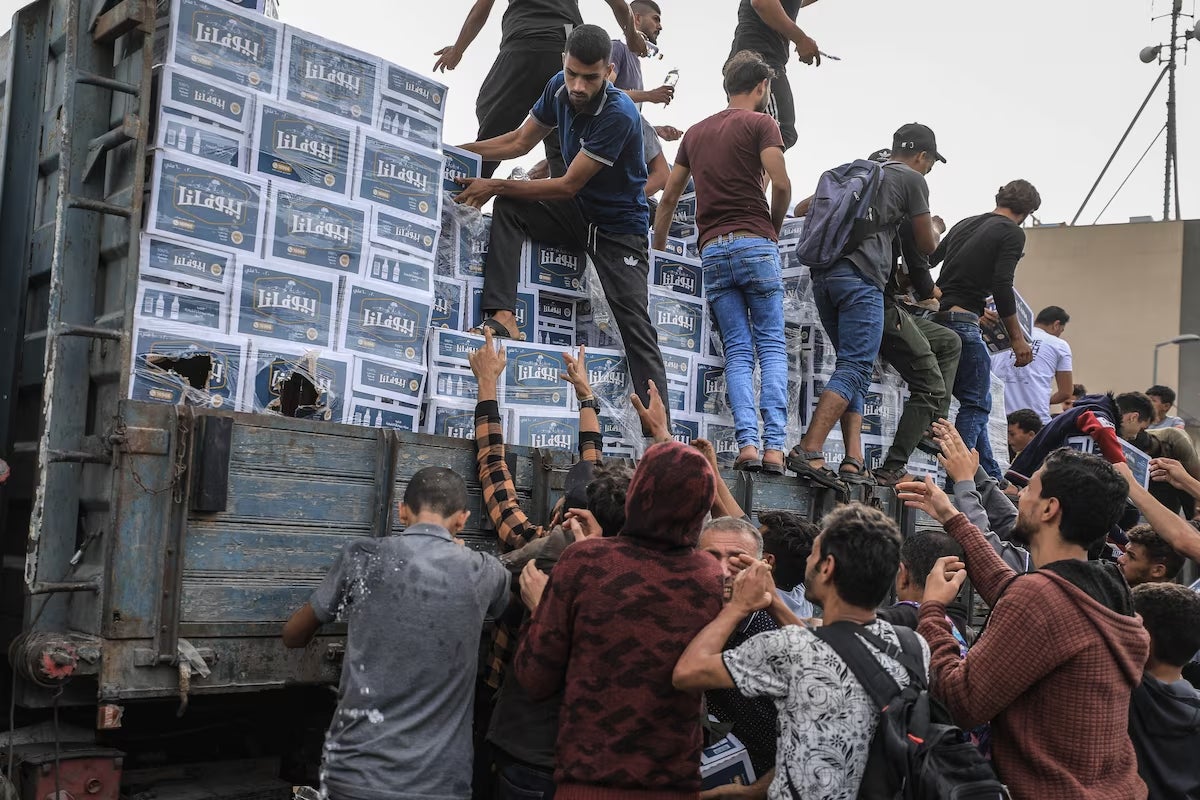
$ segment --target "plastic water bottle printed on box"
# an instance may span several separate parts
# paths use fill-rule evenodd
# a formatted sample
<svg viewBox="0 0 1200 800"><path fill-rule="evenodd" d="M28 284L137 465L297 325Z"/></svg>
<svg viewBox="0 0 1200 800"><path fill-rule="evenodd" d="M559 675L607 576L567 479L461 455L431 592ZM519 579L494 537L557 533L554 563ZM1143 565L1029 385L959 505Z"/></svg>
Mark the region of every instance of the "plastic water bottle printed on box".
<svg viewBox="0 0 1200 800"><path fill-rule="evenodd" d="M439 120L444 118L448 90L446 86L434 80L417 74L397 65L384 62L385 78L382 89L384 96L401 101L409 105L423 110Z"/></svg>
<svg viewBox="0 0 1200 800"><path fill-rule="evenodd" d="M180 323L208 329L223 334L228 311L226 295L194 289L187 289L140 280L136 299L138 314L150 324L157 322Z"/></svg>
<svg viewBox="0 0 1200 800"><path fill-rule="evenodd" d="M345 309L340 340L344 348L374 358L419 365L424 363L427 336L431 311L431 298L427 295L356 280L347 280L345 294Z"/></svg>
<svg viewBox="0 0 1200 800"><path fill-rule="evenodd" d="M183 153L234 171L246 171L246 144L244 135L219 126L177 116L164 115L159 119L155 146L170 153Z"/></svg>
<svg viewBox="0 0 1200 800"><path fill-rule="evenodd" d="M368 210L364 207L311 191L296 192L273 187L271 191L271 211L268 224L267 258L273 261L288 261L358 275L361 269Z"/></svg>
<svg viewBox="0 0 1200 800"><path fill-rule="evenodd" d="M567 296L580 298L585 297L587 288L585 279L586 257L584 251L533 241L525 250L525 273L528 286L552 290Z"/></svg>
<svg viewBox="0 0 1200 800"><path fill-rule="evenodd" d="M139 321L134 332L133 372L130 387L130 399L153 402L235 410L240 396L240 383L246 359L247 342L204 329L169 325L146 325Z"/></svg>
<svg viewBox="0 0 1200 800"><path fill-rule="evenodd" d="M572 394L563 377L567 368L561 350L532 344L507 343L507 361L504 392L504 403L508 405L556 407L565 410L570 408Z"/></svg>
<svg viewBox="0 0 1200 800"><path fill-rule="evenodd" d="M464 327L463 322L465 284L463 282L441 278L435 278L433 282L434 286L433 292L434 296L430 322L431 329L445 329L460 330Z"/></svg>
<svg viewBox="0 0 1200 800"><path fill-rule="evenodd" d="M432 265L426 261L412 256L380 248L369 247L361 275L369 279L417 291L428 293L433 291Z"/></svg>
<svg viewBox="0 0 1200 800"><path fill-rule="evenodd" d="M248 132L255 96L249 91L214 84L208 76L188 70L164 67L161 72L161 118L176 117L193 117L205 121L209 121L240 132Z"/></svg>
<svg viewBox="0 0 1200 800"><path fill-rule="evenodd" d="M386 398L407 406L419 407L423 399L426 374L424 368L412 365L397 364L364 357L355 357L354 361L351 387L353 391L379 398Z"/></svg>
<svg viewBox="0 0 1200 800"><path fill-rule="evenodd" d="M241 253L256 254L259 250L264 213L265 187L263 182L248 176L220 170L211 164L174 157L160 157L155 160L153 179L153 200L148 228L150 232L182 236L196 241L234 249Z"/></svg>
<svg viewBox="0 0 1200 800"><path fill-rule="evenodd" d="M648 307L651 324L656 328L659 345L699 354L702 350L703 338L702 337L705 307L701 301L691 301L672 291L653 287L649 292Z"/></svg>
<svg viewBox="0 0 1200 800"><path fill-rule="evenodd" d="M258 14L246 12L227 2L209 2L205 0L177 0L174 4L170 63L194 69L212 77L271 96L276 92L275 80L280 71L280 46L282 26Z"/></svg>
<svg viewBox="0 0 1200 800"><path fill-rule="evenodd" d="M290 27L286 31L284 50L284 74L285 88L281 95L282 99L369 126L374 125L380 67L380 61L373 56Z"/></svg>
<svg viewBox="0 0 1200 800"><path fill-rule="evenodd" d="M520 413L516 415L517 445L539 449L550 449L574 452L578 451L579 431L579 421L575 415L552 416Z"/></svg>
<svg viewBox="0 0 1200 800"><path fill-rule="evenodd" d="M483 215L482 220L482 229L480 233L474 234L463 228L456 226L457 242L457 256L453 276L467 279L482 278L490 244L490 234L492 219L491 215Z"/></svg>
<svg viewBox="0 0 1200 800"><path fill-rule="evenodd" d="M252 170L273 179L292 182L345 195L350 195L354 145L358 134L354 126L334 118L326 118L310 110L267 101L258 103L252 145Z"/></svg>
<svg viewBox="0 0 1200 800"><path fill-rule="evenodd" d="M440 225L436 223L412 218L376 207L372 210L372 217L369 240L373 243L422 256L430 260L436 259L440 229Z"/></svg>
<svg viewBox="0 0 1200 800"><path fill-rule="evenodd" d="M454 367L435 367L431 369L430 384L430 397L462 401L477 401L479 394L478 380L472 372Z"/></svg>
<svg viewBox="0 0 1200 800"><path fill-rule="evenodd" d="M368 131L363 131L357 159L357 177L356 198L384 205L394 210L434 224L440 224L441 212L442 158L440 153L421 148L408 142Z"/></svg>
<svg viewBox="0 0 1200 800"><path fill-rule="evenodd" d="M524 341L532 342L536 338L535 317L535 311L537 304L537 298L535 293L518 291L516 295L516 299L512 311L515 317L519 334L524 337ZM483 299L483 286L478 284L468 285L471 293L471 313L469 322L471 327L476 328L481 325L484 318ZM494 309L485 309L491 311Z"/></svg>
<svg viewBox="0 0 1200 800"><path fill-rule="evenodd" d="M253 341L251 346L249 393L248 401L242 404L250 411L292 418L342 423L345 419L349 383L350 357L323 351L278 346L278 343Z"/></svg>
<svg viewBox="0 0 1200 800"><path fill-rule="evenodd" d="M651 251L651 275L653 285L674 291L678 293L698 298L703 296L703 271L700 262L658 251Z"/></svg>
<svg viewBox="0 0 1200 800"><path fill-rule="evenodd" d="M476 154L453 146L446 145L442 147L444 160L443 175L443 191L455 194L463 189L462 185L457 182L459 179L476 178L480 177L482 169L482 158Z"/></svg>
<svg viewBox="0 0 1200 800"><path fill-rule="evenodd" d="M440 121L434 119L404 103L395 101L385 97L380 104L377 128L385 133L432 150L440 150L442 146L442 126Z"/></svg>
<svg viewBox="0 0 1200 800"><path fill-rule="evenodd" d="M225 292L233 275L234 254L214 249L198 247L188 243L159 236L143 235L141 239L139 275L184 283Z"/></svg>
<svg viewBox="0 0 1200 800"><path fill-rule="evenodd" d="M355 394L350 398L347 422L356 426L390 429L407 432L417 432L419 420L419 410L381 402L365 398Z"/></svg>
<svg viewBox="0 0 1200 800"><path fill-rule="evenodd" d="M339 278L335 275L288 265L277 267L244 261L238 265L232 308L231 331L242 335L261 336L321 348L332 348Z"/></svg>
<svg viewBox="0 0 1200 800"><path fill-rule="evenodd" d="M575 345L575 335L569 332L553 328L549 328L538 326L536 334L535 341L540 344L559 348L570 349Z"/></svg>

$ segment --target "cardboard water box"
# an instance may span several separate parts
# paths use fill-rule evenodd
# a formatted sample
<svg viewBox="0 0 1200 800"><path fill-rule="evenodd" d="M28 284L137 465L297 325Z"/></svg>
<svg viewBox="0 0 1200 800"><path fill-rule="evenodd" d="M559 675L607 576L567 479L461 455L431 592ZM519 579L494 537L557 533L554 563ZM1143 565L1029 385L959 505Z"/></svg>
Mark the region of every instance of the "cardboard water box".
<svg viewBox="0 0 1200 800"><path fill-rule="evenodd" d="M342 348L370 358L417 365L424 364L432 301L429 295L360 279L347 279L340 337Z"/></svg>
<svg viewBox="0 0 1200 800"><path fill-rule="evenodd" d="M354 187L356 199L379 204L401 215L436 226L441 225L441 213L443 161L440 151L424 148L401 139L373 131L362 130L360 136L356 158Z"/></svg>
<svg viewBox="0 0 1200 800"><path fill-rule="evenodd" d="M537 326L549 329L555 329L573 334L576 330L577 308L576 301L550 292L538 291L537 298L535 322Z"/></svg>
<svg viewBox="0 0 1200 800"><path fill-rule="evenodd" d="M429 149L438 150L442 148L442 123L407 104L385 97L381 101L377 117L377 128L385 133ZM462 190L460 186L455 185L454 191Z"/></svg>
<svg viewBox="0 0 1200 800"><path fill-rule="evenodd" d="M242 408L253 413L269 413L294 418L342 423L348 407L350 357L321 350L311 350L270 340L251 339L248 371Z"/></svg>
<svg viewBox="0 0 1200 800"><path fill-rule="evenodd" d="M281 47L283 26L265 16L239 8L226 0L176 0L172 3L169 36L156 41L156 47L166 44L166 54L158 63L182 66L202 73L216 81L243 88L271 97L277 93L277 80L281 70Z"/></svg>
<svg viewBox="0 0 1200 800"><path fill-rule="evenodd" d="M421 292L432 293L434 289L433 284L432 265L426 261L409 255L377 247L368 247L361 275L365 278Z"/></svg>
<svg viewBox="0 0 1200 800"><path fill-rule="evenodd" d="M457 182L458 179L475 178L480 177L482 169L482 161L481 157L472 152L444 144L442 148L444 162L443 173L443 191L455 194L464 188Z"/></svg>
<svg viewBox="0 0 1200 800"><path fill-rule="evenodd" d="M137 313L150 324L160 323L185 324L207 329L216 333L223 333L228 317L228 300L226 295L202 290L181 288L147 281L139 281L136 300Z"/></svg>
<svg viewBox="0 0 1200 800"><path fill-rule="evenodd" d="M384 75L381 90L383 96L421 110L436 120L444 120L448 88L435 80L417 74L398 65L385 62L383 66Z"/></svg>
<svg viewBox="0 0 1200 800"><path fill-rule="evenodd" d="M697 236L696 217L696 197L694 191L681 196L676 207L669 233L671 237L686 239L693 239Z"/></svg>
<svg viewBox="0 0 1200 800"><path fill-rule="evenodd" d="M722 360L709 358L696 358L695 363L693 386L694 405L689 411L712 415L729 414L729 407L725 374L725 365Z"/></svg>
<svg viewBox="0 0 1200 800"><path fill-rule="evenodd" d="M287 262L325 269L338 273L358 276L362 270L368 209L339 197L299 186L299 191L272 185L270 192L270 203L267 227L266 258L273 263Z"/></svg>
<svg viewBox="0 0 1200 800"><path fill-rule="evenodd" d="M524 283L530 287L550 290L565 297L584 298L588 295L585 277L587 261L584 251L534 241L527 244L523 254L522 274Z"/></svg>
<svg viewBox="0 0 1200 800"><path fill-rule="evenodd" d="M701 437L701 415L688 414L680 412L671 414L671 435L673 439L683 444L690 445L693 440Z"/></svg>
<svg viewBox="0 0 1200 800"><path fill-rule="evenodd" d="M250 176L222 169L209 162L162 153L155 160L152 177L152 200L146 227L147 232L183 237L190 241L229 249L251 256L257 255L261 250L266 198L266 183Z"/></svg>
<svg viewBox="0 0 1200 800"><path fill-rule="evenodd" d="M899 405L899 393L895 390L878 383L871 383L863 401L863 415L862 432L864 436L884 437L891 438L895 436L900 415L902 410Z"/></svg>
<svg viewBox="0 0 1200 800"><path fill-rule="evenodd" d="M571 410L574 393L563 377L566 371L566 363L561 349L534 344L506 342L507 360L503 397L505 406L544 407Z"/></svg>
<svg viewBox="0 0 1200 800"><path fill-rule="evenodd" d="M706 310L703 302L698 299L690 299L673 291L652 286L649 291L648 306L650 321L656 330L659 345L698 354L702 352L704 324Z"/></svg>
<svg viewBox="0 0 1200 800"><path fill-rule="evenodd" d="M426 380L426 370L422 367L410 364L398 364L367 357L355 356L353 364L350 385L352 391L368 396L385 399L406 406L419 407L424 399L424 388Z"/></svg>
<svg viewBox="0 0 1200 800"><path fill-rule="evenodd" d="M422 220L417 220L391 211L375 205L372 209L371 223L368 238L371 243L417 255L429 260L436 258L441 228L440 224Z"/></svg>
<svg viewBox="0 0 1200 800"><path fill-rule="evenodd" d="M1125 440L1118 437L1128 465L1134 476L1144 488L1148 488L1150 480L1150 462L1153 458ZM1074 436L1066 439L1065 445L1081 452L1102 455L1091 436ZM994 444L993 451L1000 448Z"/></svg>
<svg viewBox="0 0 1200 800"><path fill-rule="evenodd" d="M222 335L207 329L164 323L154 320L136 320L133 341L134 357L129 399L178 405L182 404L236 410L240 396L241 381L247 355L247 339Z"/></svg>
<svg viewBox="0 0 1200 800"><path fill-rule="evenodd" d="M335 324L338 316L339 279L335 275L289 265L277 268L261 263L245 261L239 263L232 294L229 330L234 334L265 337L322 349L332 349Z"/></svg>
<svg viewBox="0 0 1200 800"><path fill-rule="evenodd" d="M663 252L676 257L684 257L698 261L700 257L698 246L698 242L694 239L688 239L669 236Z"/></svg>
<svg viewBox="0 0 1200 800"><path fill-rule="evenodd" d="M535 412L529 413L519 411L514 414L515 443L521 446L539 449L551 449L577 453L579 438L579 421L577 415L568 413Z"/></svg>
<svg viewBox="0 0 1200 800"><path fill-rule="evenodd" d="M713 445L719 465L723 468L732 468L740 449L737 443L736 434L736 428L732 420L713 415L705 415L702 420L701 433L703 438L707 440Z"/></svg>
<svg viewBox="0 0 1200 800"><path fill-rule="evenodd" d="M364 427L385 428L407 432L418 432L420 413L418 409L382 402L354 393L348 402L347 423Z"/></svg>
<svg viewBox="0 0 1200 800"><path fill-rule="evenodd" d="M458 439L475 440L475 404L440 400L429 400L425 415L425 428L427 433ZM501 425L505 440L509 440L509 432L508 413L501 412Z"/></svg>
<svg viewBox="0 0 1200 800"><path fill-rule="evenodd" d="M311 109L280 102L263 100L258 103L252 128L251 153L251 171L272 179L279 188L293 184L291 191L301 192L301 187L311 187L349 197L352 184L353 152L357 142L357 130L354 125L334 117L321 114Z"/></svg>
<svg viewBox="0 0 1200 800"><path fill-rule="evenodd" d="M164 115L159 120L156 127L155 147L165 155L184 154L235 172L245 172L247 164L247 141L244 134L218 125L180 116Z"/></svg>
<svg viewBox="0 0 1200 800"><path fill-rule="evenodd" d="M1012 343L1005 325L1002 320L992 323L981 321L980 326L981 335L990 352L995 353L1011 349ZM1028 341L1034 324L1034 314L1032 309L1020 294L1014 289L1014 294L1016 302L1018 322ZM987 309L995 313L996 309L994 298L988 297Z"/></svg>
<svg viewBox="0 0 1200 800"><path fill-rule="evenodd" d="M536 338L535 318L537 305L537 295L533 292L518 291L516 295L515 306L513 310L519 332L525 337L525 341L533 342ZM470 292L470 318L465 322L471 327L478 327L483 321L483 310L482 306L483 290L482 282L467 281L467 285Z"/></svg>
<svg viewBox="0 0 1200 800"><path fill-rule="evenodd" d="M785 218L778 237L779 241L780 250L794 250L803 233L806 217L794 217L790 216Z"/></svg>
<svg viewBox="0 0 1200 800"><path fill-rule="evenodd" d="M438 277L433 280L433 294L434 298L430 322L431 329L443 328L458 331L463 329L466 287L464 282Z"/></svg>
<svg viewBox="0 0 1200 800"><path fill-rule="evenodd" d="M431 331L429 345L429 362L431 366L447 366L470 370L469 356L485 343L485 337L456 330L436 329ZM498 346L499 342L494 342L494 346Z"/></svg>
<svg viewBox="0 0 1200 800"><path fill-rule="evenodd" d="M157 124L161 126L163 120L174 118L193 119L214 124L242 133L247 133L251 130L256 97L254 93L246 89L214 83L209 76L192 70L166 66L156 69L160 114Z"/></svg>
<svg viewBox="0 0 1200 800"><path fill-rule="evenodd" d="M734 735L730 735L701 752L701 766L702 788L707 790L729 785L749 786L755 782L756 775L750 760L750 756L744 745Z"/></svg>
<svg viewBox="0 0 1200 800"><path fill-rule="evenodd" d="M451 209L448 203L444 209L441 240L439 244L436 272L445 278L482 279L490 242L490 231L492 219L490 215L482 215L472 228L462 224L457 214L449 211L459 212L458 208Z"/></svg>
<svg viewBox="0 0 1200 800"><path fill-rule="evenodd" d="M431 398L443 399L462 402L467 401L477 401L479 394L478 380L471 371L458 367L431 367L430 373L429 394Z"/></svg>
<svg viewBox="0 0 1200 800"><path fill-rule="evenodd" d="M660 348L668 381L686 384L692 382L695 372L695 355L689 352L674 350L670 348Z"/></svg>
<svg viewBox="0 0 1200 800"><path fill-rule="evenodd" d="M615 453L624 455L626 451L633 451L633 446L627 439L627 431L619 418L602 413L599 417L600 430L602 437L602 451L605 456Z"/></svg>
<svg viewBox="0 0 1200 800"><path fill-rule="evenodd" d="M575 333L555 328L538 325L536 330L535 341L540 344L551 346L568 350L572 349L575 345Z"/></svg>
<svg viewBox="0 0 1200 800"><path fill-rule="evenodd" d="M287 25L283 45L283 86L279 94L280 99L367 126L375 125L381 67L381 61L376 57Z"/></svg>
<svg viewBox="0 0 1200 800"><path fill-rule="evenodd" d="M703 270L700 261L659 251L651 251L650 262L650 272L652 285L670 290L677 293L697 298L703 298Z"/></svg>
<svg viewBox="0 0 1200 800"><path fill-rule="evenodd" d="M681 384L668 382L665 395L663 398L665 405L670 413L688 412L690 407L688 387Z"/></svg>
<svg viewBox="0 0 1200 800"><path fill-rule="evenodd" d="M600 400L622 408L628 405L632 391L627 358L622 351L596 348L585 350L584 362L589 384L595 396Z"/></svg>
<svg viewBox="0 0 1200 800"><path fill-rule="evenodd" d="M217 248L201 247L182 240L163 236L142 234L140 244L140 256L139 275L173 281L223 292L227 291L234 272L234 253Z"/></svg>

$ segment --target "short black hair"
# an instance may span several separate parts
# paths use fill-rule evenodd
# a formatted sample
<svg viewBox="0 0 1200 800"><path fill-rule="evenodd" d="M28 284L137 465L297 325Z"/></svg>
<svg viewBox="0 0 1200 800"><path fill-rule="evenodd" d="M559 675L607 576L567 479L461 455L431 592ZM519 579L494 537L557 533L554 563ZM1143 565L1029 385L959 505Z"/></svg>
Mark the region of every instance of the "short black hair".
<svg viewBox="0 0 1200 800"><path fill-rule="evenodd" d="M1017 214L1028 215L1039 209L1041 204L1041 197L1035 187L1027 180L1018 179L1008 183L1000 188L995 198L996 206L1000 208L1005 208Z"/></svg>
<svg viewBox="0 0 1200 800"><path fill-rule="evenodd" d="M1154 417L1153 407L1149 399L1145 394L1138 392L1128 392L1116 396L1115 401L1119 411L1122 416L1129 413L1137 413L1142 421L1151 422Z"/></svg>
<svg viewBox="0 0 1200 800"><path fill-rule="evenodd" d="M1035 320L1035 324L1050 325L1056 322L1060 322L1064 325L1068 324L1070 320L1069 314L1061 307L1052 305L1041 310L1038 314Z"/></svg>
<svg viewBox="0 0 1200 800"><path fill-rule="evenodd" d="M633 470L628 465L618 462L598 463L594 468L593 479L586 487L587 499L587 507L601 527L604 537L612 537L619 534L626 521L625 505L628 488L633 476Z"/></svg>
<svg viewBox="0 0 1200 800"><path fill-rule="evenodd" d="M631 10L635 13L656 13L661 15L661 9L657 3L652 0L632 0L629 5Z"/></svg>
<svg viewBox="0 0 1200 800"><path fill-rule="evenodd" d="M727 96L743 95L751 92L764 80L774 79L775 71L763 58L759 52L744 50L736 53L727 61L723 69L724 87Z"/></svg>
<svg viewBox="0 0 1200 800"><path fill-rule="evenodd" d="M1157 661L1173 667L1181 667L1187 664L1200 648L1200 595L1179 584L1160 582L1141 584L1132 590L1134 607L1150 636L1151 654Z"/></svg>
<svg viewBox="0 0 1200 800"><path fill-rule="evenodd" d="M425 467L412 476L405 490L403 501L414 513L429 511L445 517L449 517L467 509L468 498L466 485L462 478L452 470L441 467Z"/></svg>
<svg viewBox="0 0 1200 800"><path fill-rule="evenodd" d="M763 529L764 552L774 556L775 562L773 574L777 587L785 591L790 591L804 582L807 559L812 551L814 540L820 531L819 527L798 512L781 510L759 512L758 520Z"/></svg>
<svg viewBox="0 0 1200 800"><path fill-rule="evenodd" d="M1087 390L1085 385L1077 383L1073 385L1072 396L1077 399L1082 397L1087 394Z"/></svg>
<svg viewBox="0 0 1200 800"><path fill-rule="evenodd" d="M964 560L965 554L961 545L949 535L941 531L931 530L914 534L904 539L900 549L900 563L905 566L910 580L916 585L923 588L938 559L947 556L953 556Z"/></svg>
<svg viewBox="0 0 1200 800"><path fill-rule="evenodd" d="M583 24L573 29L567 39L565 53L570 56L585 64L591 65L600 62L611 63L612 47L612 41L607 31L599 26L591 24Z"/></svg>
<svg viewBox="0 0 1200 800"><path fill-rule="evenodd" d="M834 557L833 584L842 600L851 605L863 608L876 608L884 601L893 587L900 561L901 536L896 522L879 510L859 503L852 503L835 509L824 518L820 540L820 555L822 559Z"/></svg>
<svg viewBox="0 0 1200 800"><path fill-rule="evenodd" d="M1036 433L1040 432L1044 424L1038 414L1031 409L1019 409L1007 415L1007 423L1010 425L1016 425L1022 430L1028 433Z"/></svg>
<svg viewBox="0 0 1200 800"><path fill-rule="evenodd" d="M1148 559L1153 562L1162 564L1165 568L1164 580L1173 581L1184 565L1185 559L1148 524L1140 524L1126 532L1130 544L1138 544L1144 551Z"/></svg>
<svg viewBox="0 0 1200 800"><path fill-rule="evenodd" d="M1098 540L1105 538L1123 515L1128 495L1128 485L1123 477L1102 457L1061 447L1046 458L1041 478L1041 498L1057 498L1061 509L1060 534L1065 541L1088 549Z"/></svg>
<svg viewBox="0 0 1200 800"><path fill-rule="evenodd" d="M1177 396L1174 390L1164 385L1155 385L1146 390L1145 394L1151 397L1155 397L1168 406L1174 405Z"/></svg>

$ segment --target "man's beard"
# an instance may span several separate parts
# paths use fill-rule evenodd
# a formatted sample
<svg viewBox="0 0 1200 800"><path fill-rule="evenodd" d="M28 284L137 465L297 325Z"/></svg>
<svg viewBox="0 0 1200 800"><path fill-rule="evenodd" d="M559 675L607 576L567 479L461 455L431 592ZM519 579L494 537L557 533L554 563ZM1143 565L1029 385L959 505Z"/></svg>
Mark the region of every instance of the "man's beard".
<svg viewBox="0 0 1200 800"><path fill-rule="evenodd" d="M1018 513L1018 517L1010 535L1013 540L1027 546L1032 542L1032 538L1036 531L1036 527Z"/></svg>
<svg viewBox="0 0 1200 800"><path fill-rule="evenodd" d="M770 105L772 95L768 92L762 98L757 105L755 110L759 113L766 113Z"/></svg>
<svg viewBox="0 0 1200 800"><path fill-rule="evenodd" d="M586 100L581 101L577 101L573 95L568 95L569 102L576 111L580 111L589 108L595 104L601 92L597 92L597 93L586 98Z"/></svg>

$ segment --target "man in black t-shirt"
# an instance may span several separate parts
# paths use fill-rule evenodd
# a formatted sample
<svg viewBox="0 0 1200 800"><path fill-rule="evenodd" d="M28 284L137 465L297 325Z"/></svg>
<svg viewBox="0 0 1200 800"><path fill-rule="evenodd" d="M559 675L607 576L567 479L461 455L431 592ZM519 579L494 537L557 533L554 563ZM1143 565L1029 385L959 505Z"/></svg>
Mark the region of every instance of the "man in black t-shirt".
<svg viewBox="0 0 1200 800"><path fill-rule="evenodd" d="M562 70L566 39L572 29L583 23L577 0L508 0L508 7L503 16L500 52L480 87L476 107L479 130L475 141L485 141L519 128L551 78ZM476 0L465 20L455 44L436 51L435 72L455 69L467 49L486 24L496 0ZM628 47L636 55L647 55L646 41L635 26L632 12L624 0L606 0L625 35ZM567 171L556 132L546 136L545 145L552 177L560 177ZM481 176L491 178L500 163L495 161L484 161Z"/></svg>
<svg viewBox="0 0 1200 800"><path fill-rule="evenodd" d="M996 313L1002 321L1012 342L1016 367L1026 366L1032 359L1032 350L1018 321L1013 283L1017 263L1023 255L1025 234L1020 226L1028 216L1040 207L1041 198L1034 186L1025 180L1015 180L998 190L995 211L962 220L950 230L930 259L932 266L945 261L937 284L941 291L940 311L935 320L958 333L963 345L952 395L961 403L955 425L967 447L978 450L982 468L1005 487L1004 478L994 457L987 429L991 408L990 352L982 339L980 326L989 294L994 298Z"/></svg>
<svg viewBox="0 0 1200 800"><path fill-rule="evenodd" d="M730 58L739 52L748 50L759 53L775 72L772 84L772 96L768 111L779 123L786 150L797 143L795 104L786 71L792 44L796 47L798 57L802 63L819 66L821 58L817 43L795 24L799 10L817 0L761 0L759 9L755 9L753 0L740 0L737 23Z"/></svg>

